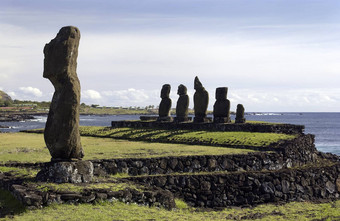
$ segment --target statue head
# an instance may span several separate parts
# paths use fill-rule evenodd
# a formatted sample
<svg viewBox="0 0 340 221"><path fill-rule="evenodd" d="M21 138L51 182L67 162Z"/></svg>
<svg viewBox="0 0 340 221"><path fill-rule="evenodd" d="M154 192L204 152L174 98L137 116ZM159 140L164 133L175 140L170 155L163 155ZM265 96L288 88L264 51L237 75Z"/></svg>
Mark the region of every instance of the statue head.
<svg viewBox="0 0 340 221"><path fill-rule="evenodd" d="M227 87L218 87L220 88L216 88L215 96L216 100L225 100L227 99L227 95L228 89Z"/></svg>
<svg viewBox="0 0 340 221"><path fill-rule="evenodd" d="M240 112L244 112L245 110L243 105L242 104L238 104L237 107L237 113Z"/></svg>
<svg viewBox="0 0 340 221"><path fill-rule="evenodd" d="M204 88L198 77L196 75L194 82L194 89L197 90L204 89Z"/></svg>
<svg viewBox="0 0 340 221"><path fill-rule="evenodd" d="M50 79L52 83L61 77L64 73L68 71L67 67L71 65L76 68L76 62L78 54L78 48L80 36L80 32L78 28L71 26L61 28L56 37L47 44L45 45L44 50L44 68L43 77ZM70 55L72 56L65 56Z"/></svg>
<svg viewBox="0 0 340 221"><path fill-rule="evenodd" d="M164 84L162 87L161 91L161 95L159 96L163 99L164 98L169 98L170 90L171 90L171 86L168 84Z"/></svg>
<svg viewBox="0 0 340 221"><path fill-rule="evenodd" d="M177 94L180 95L186 95L187 94L187 90L186 86L185 86L182 84L181 83L178 87L178 89Z"/></svg>

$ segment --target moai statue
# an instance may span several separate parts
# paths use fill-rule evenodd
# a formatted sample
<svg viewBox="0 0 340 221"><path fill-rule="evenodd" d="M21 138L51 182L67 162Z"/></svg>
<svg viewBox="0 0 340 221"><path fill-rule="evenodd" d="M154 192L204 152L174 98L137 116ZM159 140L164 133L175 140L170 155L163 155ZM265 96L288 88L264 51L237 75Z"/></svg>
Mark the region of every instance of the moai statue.
<svg viewBox="0 0 340 221"><path fill-rule="evenodd" d="M80 140L79 125L80 88L80 83L76 73L77 63L78 49L80 37L80 31L75 27L63 27L52 41L44 46L44 52L45 57L44 62L44 68L43 77L49 79L53 85L55 89L50 108L45 128L44 135L45 141L48 148L53 159L69 159L74 158L81 159L84 155Z"/></svg>
<svg viewBox="0 0 340 221"><path fill-rule="evenodd" d="M215 95L216 101L213 108L214 122L215 123L230 123L230 102L227 98L228 87L220 87L218 88L216 88L216 92Z"/></svg>
<svg viewBox="0 0 340 221"><path fill-rule="evenodd" d="M159 106L159 116L157 120L157 121L168 122L172 121L172 119L170 116L170 111L172 102L169 96L171 88L172 87L168 84L164 84L162 87L160 96L162 99Z"/></svg>
<svg viewBox="0 0 340 221"><path fill-rule="evenodd" d="M237 107L236 114L235 123L245 123L246 121L245 117L244 119L244 114L245 110L242 104L238 104Z"/></svg>
<svg viewBox="0 0 340 221"><path fill-rule="evenodd" d="M194 95L194 113L195 111L194 123L211 122L211 118L207 118L207 111L209 100L209 95L208 93L202 85L197 76L196 75L194 82L194 88L196 91Z"/></svg>
<svg viewBox="0 0 340 221"><path fill-rule="evenodd" d="M187 94L187 87L181 84L178 86L178 90L177 93L179 96L176 107L176 116L174 120L176 122L182 122L189 121L191 118L189 120L188 115L189 97Z"/></svg>
<svg viewBox="0 0 340 221"><path fill-rule="evenodd" d="M61 28L56 37L44 46L44 68L43 77L49 79L55 88L44 132L44 137L46 145L52 157L51 161L50 168L43 168L37 175L37 180L56 182L70 182L74 183L79 182L87 182L91 180L93 175L93 166L91 162L87 161L80 161L84 156L84 152L80 141L79 124L80 90L80 83L76 73L77 63L78 49L80 37L80 33L77 27L68 26Z"/></svg>

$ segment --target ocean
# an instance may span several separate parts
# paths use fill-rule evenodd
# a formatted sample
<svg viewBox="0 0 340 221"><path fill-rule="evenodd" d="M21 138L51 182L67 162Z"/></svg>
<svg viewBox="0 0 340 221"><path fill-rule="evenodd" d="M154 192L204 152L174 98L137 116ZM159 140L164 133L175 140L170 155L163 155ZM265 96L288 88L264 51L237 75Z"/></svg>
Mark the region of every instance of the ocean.
<svg viewBox="0 0 340 221"><path fill-rule="evenodd" d="M272 122L305 125L305 133L315 134L315 144L318 150L324 152L329 152L340 155L340 112L332 113L318 112L309 112L295 113L297 112L271 113L249 113L245 116L247 120L263 121ZM126 120L138 120L140 115L105 115L101 116L95 115L80 115L80 125L87 126L111 126L111 121ZM40 128L44 128L47 117L45 116L36 116L35 119L19 122L0 122L0 125L5 125L10 127L8 128L0 128L0 132L16 132L24 130ZM231 116L232 120L235 116Z"/></svg>

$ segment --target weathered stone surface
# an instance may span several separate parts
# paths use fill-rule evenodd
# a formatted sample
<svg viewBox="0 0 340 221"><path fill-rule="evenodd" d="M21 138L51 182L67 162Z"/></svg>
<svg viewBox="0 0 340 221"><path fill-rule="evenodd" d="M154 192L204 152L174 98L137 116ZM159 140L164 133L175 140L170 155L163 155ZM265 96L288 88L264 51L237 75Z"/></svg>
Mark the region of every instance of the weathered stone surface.
<svg viewBox="0 0 340 221"><path fill-rule="evenodd" d="M302 134L305 128L304 125L282 124L267 124L255 123L233 124L226 124L204 123L205 124L197 123L184 123L180 124L174 123L170 123L166 122L166 123L154 121L112 121L110 125L114 128L130 127L133 128L156 128L186 130L204 130L227 131L232 131L255 132L266 132L275 133L298 134Z"/></svg>
<svg viewBox="0 0 340 221"><path fill-rule="evenodd" d="M164 84L162 87L161 94L161 96L160 96L162 99L159 106L159 116L157 120L160 121L171 121L172 119L170 116L170 111L172 102L169 96L171 88L172 87L168 84Z"/></svg>
<svg viewBox="0 0 340 221"><path fill-rule="evenodd" d="M339 174L340 164L330 166L299 169L280 170L271 172L250 172L223 174L181 175L167 175L143 177L129 177L128 180L140 182L157 186L170 191L177 195L182 197L185 201L193 206L206 207L220 207L244 205L253 205L271 202L284 202L306 200L329 199L339 199L339 194L335 187L334 183ZM309 181L308 187L303 187L301 177ZM321 181L329 179L326 183ZM158 181L162 179L163 182Z"/></svg>
<svg viewBox="0 0 340 221"><path fill-rule="evenodd" d="M86 183L92 181L93 175L93 170L94 170L92 162L79 160L74 162L53 162L46 164L44 168L38 173L36 179L39 181L49 182L62 183Z"/></svg>
<svg viewBox="0 0 340 221"><path fill-rule="evenodd" d="M215 123L229 123L230 121L230 102L227 98L228 87L220 87L218 88L216 88L216 93L215 95L216 101L213 108L214 122Z"/></svg>
<svg viewBox="0 0 340 221"><path fill-rule="evenodd" d="M327 181L325 186L327 191L330 193L334 193L336 190L336 185L330 181Z"/></svg>
<svg viewBox="0 0 340 221"><path fill-rule="evenodd" d="M142 191L127 187L123 190L115 191L108 189L94 188L89 187L80 191L72 192L74 191L61 191L57 189L51 189L47 192L40 190L35 183L27 183L25 179L19 179L15 175L8 173L3 173L6 179L0 179L0 188L8 190L28 209L34 209L49 205L52 203L76 203L74 202L83 203L90 203L95 201L110 200L108 201L117 200L128 203L136 203L140 205L161 206L170 210L175 208L174 196L170 191L152 188L146 188Z"/></svg>
<svg viewBox="0 0 340 221"><path fill-rule="evenodd" d="M159 118L156 116L140 116L140 120L143 121L155 121Z"/></svg>
<svg viewBox="0 0 340 221"><path fill-rule="evenodd" d="M43 77L49 79L53 85L55 89L46 124L44 134L45 141L48 148L53 159L61 159L82 158L84 155L80 140L79 128L79 113L80 91L80 83L76 73L77 63L78 49L80 37L80 33L77 27L68 26L61 29L55 38L45 45L44 50L45 59L44 60L44 70Z"/></svg>
<svg viewBox="0 0 340 221"><path fill-rule="evenodd" d="M242 104L238 104L237 107L236 114L235 123L245 123L246 121L245 117L244 119L244 114L245 110Z"/></svg>
<svg viewBox="0 0 340 221"><path fill-rule="evenodd" d="M185 86L181 84L181 85L178 86L178 90L177 93L179 96L176 107L176 116L175 121L178 122L182 122L187 121L189 120L188 115L189 97L187 94L187 90L186 86Z"/></svg>
<svg viewBox="0 0 340 221"><path fill-rule="evenodd" d="M194 88L196 91L194 95L194 109L195 115L194 122L196 123L207 122L211 121L206 118L208 105L209 101L209 95L207 91L205 89L202 84L199 80L197 76L196 75L194 82Z"/></svg>
<svg viewBox="0 0 340 221"><path fill-rule="evenodd" d="M189 172L212 171L256 171L267 170L274 171L280 169L293 167L302 165L306 162L316 162L316 158L311 157L316 151L313 141L313 135L301 135L301 136L289 141L284 142L271 151L280 150L279 152L267 153L259 152L251 154L222 155L218 156L205 155L201 156L164 157L154 158L146 158L99 160L93 161L95 170L94 171L95 174L108 174L127 173L132 176L141 175L165 174ZM307 186L305 185L310 185L301 177L301 184ZM290 183L284 183L284 189ZM300 149L296 152L296 145ZM298 152L302 152L306 154L298 154ZM267 146L265 150L269 150Z"/></svg>

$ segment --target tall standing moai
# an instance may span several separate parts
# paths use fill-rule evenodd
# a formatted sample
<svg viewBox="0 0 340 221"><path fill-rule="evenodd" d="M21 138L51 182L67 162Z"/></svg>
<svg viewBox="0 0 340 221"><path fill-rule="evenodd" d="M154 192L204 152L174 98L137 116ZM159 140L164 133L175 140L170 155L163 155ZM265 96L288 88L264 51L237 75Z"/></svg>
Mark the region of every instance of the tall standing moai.
<svg viewBox="0 0 340 221"><path fill-rule="evenodd" d="M227 98L228 88L226 87L218 87L220 88L216 88L216 92L215 95L216 101L213 107L214 123L230 123L230 102Z"/></svg>
<svg viewBox="0 0 340 221"><path fill-rule="evenodd" d="M170 111L172 103L172 102L169 96L171 88L172 87L168 84L164 84L162 87L160 96L162 99L159 106L159 116L157 120L158 121L164 122L168 122L172 121L172 118L170 116Z"/></svg>
<svg viewBox="0 0 340 221"><path fill-rule="evenodd" d="M245 117L244 119L244 114L245 110L242 104L238 104L237 107L236 114L235 123L245 123L246 121Z"/></svg>
<svg viewBox="0 0 340 221"><path fill-rule="evenodd" d="M182 122L189 121L191 118L188 117L189 98L189 97L187 94L187 87L181 84L178 87L177 93L179 96L176 107L176 116L174 120L176 122Z"/></svg>
<svg viewBox="0 0 340 221"><path fill-rule="evenodd" d="M80 83L76 73L77 63L78 49L80 38L80 33L77 27L68 26L60 29L56 37L44 46L44 68L43 77L49 79L53 85L55 90L52 100L44 132L44 137L46 145L52 157L51 161L50 168L44 168L38 173L37 178L39 180L55 182L70 182L74 183L81 182L87 182L91 180L93 175L93 166L91 162L81 160L84 156L84 152L80 141L79 124L80 90Z"/></svg>
<svg viewBox="0 0 340 221"><path fill-rule="evenodd" d="M207 118L207 111L209 100L209 95L207 91L205 89L202 84L199 80L197 76L196 75L194 82L194 88L196 91L194 95L194 113L195 111L194 123L211 122L211 118Z"/></svg>

